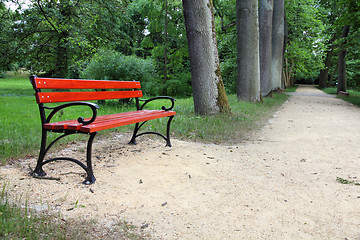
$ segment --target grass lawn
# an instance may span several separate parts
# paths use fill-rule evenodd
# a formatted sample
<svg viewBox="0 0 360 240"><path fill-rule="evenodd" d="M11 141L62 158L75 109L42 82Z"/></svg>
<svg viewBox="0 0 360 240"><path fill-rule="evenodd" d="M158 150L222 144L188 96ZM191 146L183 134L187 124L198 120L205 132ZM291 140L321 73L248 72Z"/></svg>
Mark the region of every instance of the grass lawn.
<svg viewBox="0 0 360 240"><path fill-rule="evenodd" d="M350 94L349 95L348 97L342 96L336 96L339 98L351 103L355 105L360 106L360 92L353 90L348 90L346 91ZM336 87L333 87L329 88L319 89L321 90L328 94L337 94L337 89Z"/></svg>

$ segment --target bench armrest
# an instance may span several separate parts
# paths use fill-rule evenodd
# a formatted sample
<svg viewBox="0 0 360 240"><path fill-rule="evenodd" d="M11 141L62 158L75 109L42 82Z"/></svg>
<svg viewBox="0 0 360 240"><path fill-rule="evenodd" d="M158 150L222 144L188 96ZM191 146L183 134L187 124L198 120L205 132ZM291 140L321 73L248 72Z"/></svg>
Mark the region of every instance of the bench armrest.
<svg viewBox="0 0 360 240"><path fill-rule="evenodd" d="M45 123L49 123L54 115L59 111L65 108L73 106L79 106L79 105L83 106L87 106L91 108L92 112L93 113L91 118L89 121L85 121L83 117L79 117L77 120L78 122L84 124L82 125L87 125L92 123L96 119L97 115L97 109L99 109L99 106L96 104L89 102L70 102L72 103L68 103L60 105L56 107L45 107L43 108L52 110L50 114L47 117Z"/></svg>
<svg viewBox="0 0 360 240"><path fill-rule="evenodd" d="M166 96L158 96L160 97L156 97L145 100L140 100L140 99L138 100L143 102L143 103L139 108L138 110L142 110L145 106L146 105L150 102L156 100L163 99L170 100L171 102L171 106L167 108L164 106L161 107L162 110L169 111L173 109L174 105L176 100L174 98Z"/></svg>

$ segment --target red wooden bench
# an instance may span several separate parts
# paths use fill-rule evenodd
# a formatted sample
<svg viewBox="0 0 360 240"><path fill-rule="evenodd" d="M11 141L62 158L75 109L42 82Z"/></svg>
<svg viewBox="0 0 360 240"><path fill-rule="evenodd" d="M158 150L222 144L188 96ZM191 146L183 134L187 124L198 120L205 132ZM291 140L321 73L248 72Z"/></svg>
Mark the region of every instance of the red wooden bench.
<svg viewBox="0 0 360 240"><path fill-rule="evenodd" d="M42 177L46 175L43 169L44 165L51 162L61 160L71 161L81 166L87 172L87 177L83 183L88 184L92 184L96 180L93 173L91 159L92 145L94 138L98 131L122 126L131 124L135 124L134 132L129 143L136 144L136 138L145 134L155 134L160 136L166 140L166 146L171 146L170 137L170 124L176 112L172 110L174 106L175 99L165 96L156 97L146 100L138 99L143 96L141 89L140 82L136 81L116 81L94 80L63 79L47 78L41 78L31 75L30 80L35 91L36 100L39 106L42 129L42 138L39 155L36 167L32 174L36 177ZM86 157L86 164L76 159L68 157L55 157L45 160L45 156L54 143L66 136L77 133L84 134L89 134ZM137 111L119 113L101 116L97 116L98 105L92 102L85 102L83 101L118 99L127 99L129 98L135 99ZM52 118L61 110L65 108L79 105L89 107L92 111L92 116L87 118L79 117L79 119L56 122L51 122ZM139 129L149 120L158 119L159 118L168 117L166 135L156 132L145 132L139 133ZM158 99L165 99L170 100L171 106L167 108L163 106L160 110L145 110L144 108L148 103ZM54 140L49 144L47 144L47 132L61 133L61 135ZM63 103L54 105L49 103ZM68 91L61 91L57 89L62 89ZM103 91L110 89L112 91Z"/></svg>

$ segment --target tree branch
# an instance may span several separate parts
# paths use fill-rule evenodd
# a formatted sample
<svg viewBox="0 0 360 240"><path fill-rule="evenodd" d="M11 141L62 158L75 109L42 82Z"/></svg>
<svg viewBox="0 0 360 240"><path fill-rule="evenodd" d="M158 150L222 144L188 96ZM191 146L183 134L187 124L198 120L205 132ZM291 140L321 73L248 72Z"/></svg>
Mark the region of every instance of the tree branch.
<svg viewBox="0 0 360 240"><path fill-rule="evenodd" d="M56 32L59 33L59 31L57 29L48 18L46 14L46 13L42 7L40 3L40 0L37 0L37 3L40 9L43 14L43 15L48 23L49 23Z"/></svg>

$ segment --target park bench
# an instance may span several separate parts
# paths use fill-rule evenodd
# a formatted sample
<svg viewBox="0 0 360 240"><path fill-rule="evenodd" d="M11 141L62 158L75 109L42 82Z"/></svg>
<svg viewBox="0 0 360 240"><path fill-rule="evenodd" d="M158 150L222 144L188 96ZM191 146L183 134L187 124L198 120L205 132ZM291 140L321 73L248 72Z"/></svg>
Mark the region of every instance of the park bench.
<svg viewBox="0 0 360 240"><path fill-rule="evenodd" d="M165 139L166 145L171 147L170 136L170 124L176 112L172 110L174 106L175 99L165 96L161 96L145 100L138 99L143 96L141 89L140 82L136 81L113 81L46 78L31 76L30 80L35 92L36 101L39 107L42 129L42 137L39 156L37 162L36 169L31 173L35 177L44 177L46 174L42 167L48 163L61 160L70 161L80 165L86 172L87 176L83 183L87 184L91 184L95 182L95 178L93 172L91 159L92 145L94 138L99 131L118 127L131 124L135 124L133 134L129 143L136 144L136 138L145 134L155 134L160 136ZM89 135L86 154L86 163L76 159L68 157L55 157L45 160L45 156L54 143L66 136L79 133ZM135 99L137 111L123 112L109 115L97 116L97 110L99 106L93 102L86 102L84 101L105 100L110 99ZM55 122L51 121L53 117L63 109L75 106L85 106L91 108L92 116L84 118L80 112L78 119ZM156 132L139 132L140 128L149 120L163 118L168 116L166 135ZM160 99L164 99L169 100L170 107L162 106L161 110L147 110L143 107L151 102ZM49 144L47 144L47 132L52 132L62 134Z"/></svg>

